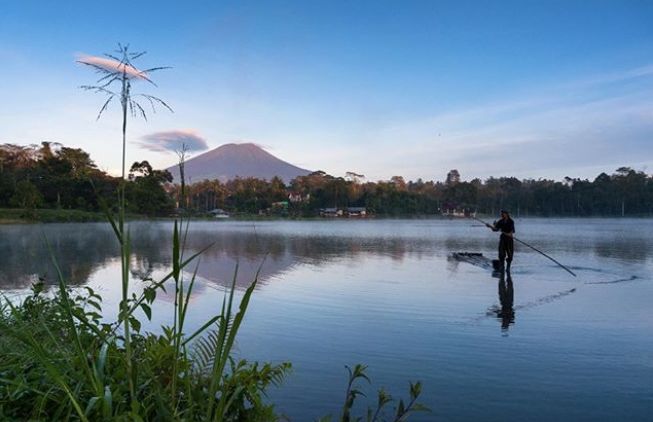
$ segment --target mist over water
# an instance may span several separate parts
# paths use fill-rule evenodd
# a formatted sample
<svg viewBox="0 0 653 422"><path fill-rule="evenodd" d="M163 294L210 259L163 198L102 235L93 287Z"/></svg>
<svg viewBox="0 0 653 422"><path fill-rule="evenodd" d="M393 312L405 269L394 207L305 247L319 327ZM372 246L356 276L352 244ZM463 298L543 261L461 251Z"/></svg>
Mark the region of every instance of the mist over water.
<svg viewBox="0 0 653 422"><path fill-rule="evenodd" d="M238 262L237 286L240 290L249 284L260 267L260 280L238 340L238 355L251 360L292 361L294 370L282 387L271 392L271 399L293 420L308 420L340 410L346 382L345 364L367 363L374 387L364 386L373 403L375 390L384 385L393 395L406 397L408 380L421 380L425 386L422 400L434 413L414 416L413 420L645 420L653 413L653 223L646 219L516 219L517 236L548 253L579 274L576 279L540 255L518 244L510 280L481 267L451 259L453 251L481 252L490 259L496 256L497 236L470 220L399 220L267 222L192 222L186 243L188 256L208 245L214 244L202 257L198 270L199 282L189 311L190 331L219 310L225 285L229 285ZM108 224L1 225L0 229L0 286L8 295L23 293L39 276L52 285L57 280L44 239L48 240L65 277L73 285L88 285L102 293L107 316L115 314L120 288L119 247ZM132 273L135 279L161 276L169 266L172 235L171 222L130 222L133 244ZM162 295L156 306L152 329L168 321L172 307L171 298ZM135 290L146 282L135 282Z"/></svg>

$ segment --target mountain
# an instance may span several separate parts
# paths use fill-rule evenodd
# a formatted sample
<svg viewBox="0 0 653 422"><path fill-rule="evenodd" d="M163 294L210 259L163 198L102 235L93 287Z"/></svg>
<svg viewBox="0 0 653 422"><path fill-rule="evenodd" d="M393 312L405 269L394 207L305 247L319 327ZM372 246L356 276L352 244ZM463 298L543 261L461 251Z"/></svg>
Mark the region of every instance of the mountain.
<svg viewBox="0 0 653 422"><path fill-rule="evenodd" d="M253 143L229 143L190 159L185 164L185 178L187 183L199 182L205 179L217 179L223 182L238 177L242 178L253 177L270 180L275 176L279 177L286 183L299 176L308 175L310 171L290 164L272 155ZM175 184L180 182L178 166L175 165L167 169L173 175Z"/></svg>

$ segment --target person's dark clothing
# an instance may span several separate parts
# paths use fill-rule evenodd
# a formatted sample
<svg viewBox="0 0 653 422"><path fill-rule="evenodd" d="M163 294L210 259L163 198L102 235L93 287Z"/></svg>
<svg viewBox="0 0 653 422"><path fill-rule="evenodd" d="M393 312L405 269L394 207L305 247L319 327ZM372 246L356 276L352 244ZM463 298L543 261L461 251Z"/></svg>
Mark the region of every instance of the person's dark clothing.
<svg viewBox="0 0 653 422"><path fill-rule="evenodd" d="M514 252L514 238L509 234L513 234L515 231L514 221L509 217L506 219L501 219L494 224L493 231L501 231L501 232L498 250L499 260L503 265L504 259L509 265L511 264Z"/></svg>
<svg viewBox="0 0 653 422"><path fill-rule="evenodd" d="M514 239L508 235L502 234L500 238L498 250L499 259L502 264L505 260L509 266L512 261L514 252Z"/></svg>
<svg viewBox="0 0 653 422"><path fill-rule="evenodd" d="M510 218L509 217L505 220L501 219L494 223L494 227L495 227L494 231L499 231L499 230L503 233L514 233L515 231L514 221Z"/></svg>

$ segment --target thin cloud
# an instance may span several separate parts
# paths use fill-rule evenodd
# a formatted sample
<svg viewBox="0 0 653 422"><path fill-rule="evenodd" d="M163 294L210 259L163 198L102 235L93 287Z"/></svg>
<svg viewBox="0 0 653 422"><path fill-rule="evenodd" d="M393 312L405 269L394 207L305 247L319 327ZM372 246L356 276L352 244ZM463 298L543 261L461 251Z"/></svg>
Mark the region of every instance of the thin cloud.
<svg viewBox="0 0 653 422"><path fill-rule="evenodd" d="M476 105L472 107L392 124L378 129L374 134L375 154L371 157L367 151L348 152L350 156L356 155L357 161L365 162L368 167L359 169L365 173L386 178L385 169L392 168L395 173L411 178L417 177L443 179L444 169L459 168L465 178L510 175L525 177L561 177L565 176L596 177L591 172L600 167L607 172L620 165L651 164L653 157L648 147L653 129L653 66L648 65L616 73L600 75L583 80L550 86L532 93L503 101Z"/></svg>
<svg viewBox="0 0 653 422"><path fill-rule="evenodd" d="M109 58L87 55L82 54L77 56L77 62L84 64L94 66L104 69L111 72L123 72L123 70L129 79L139 79L148 80L147 74L131 65L127 65L115 60Z"/></svg>
<svg viewBox="0 0 653 422"><path fill-rule="evenodd" d="M154 133L143 136L139 145L146 149L156 152L173 152L181 150L183 145L188 152L198 152L208 149L207 141L194 130L186 129L188 130L178 130L159 132Z"/></svg>
<svg viewBox="0 0 653 422"><path fill-rule="evenodd" d="M574 84L578 86L593 85L599 85L631 80L633 79L653 76L653 63L639 67L615 72L607 73L589 78L583 81L578 81ZM573 86L571 83L569 86Z"/></svg>

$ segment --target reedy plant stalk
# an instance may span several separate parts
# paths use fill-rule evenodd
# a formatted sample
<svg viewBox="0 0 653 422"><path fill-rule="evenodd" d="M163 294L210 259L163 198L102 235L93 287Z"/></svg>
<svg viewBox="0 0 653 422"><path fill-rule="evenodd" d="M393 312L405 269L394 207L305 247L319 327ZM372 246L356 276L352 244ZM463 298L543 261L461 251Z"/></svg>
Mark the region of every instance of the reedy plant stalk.
<svg viewBox="0 0 653 422"><path fill-rule="evenodd" d="M140 71L132 64L132 60L142 57L146 52L129 53L129 45L118 44L117 56L104 54L109 60L99 61L92 58L81 59L77 62L91 67L104 76L97 81L98 85L90 86L82 86L83 89L105 94L108 96L97 117L99 119L113 98L118 96L120 100L122 116L122 165L121 180L119 186L118 240L120 245L122 284L122 299L120 303L120 315L125 314L123 321L123 329L124 343L128 362L127 371L131 399L133 404L135 403L134 377L131 344L130 320L127 316L129 308L129 276L130 254L129 234L125 232L125 219L126 203L125 199L126 181L126 147L128 107L134 117L137 110L146 121L147 117L145 110L139 103L133 99L131 89L131 79L142 79L155 85L149 77L149 73L168 67L158 67ZM172 111L170 107L161 99L145 94L139 94L150 102L153 112L155 102ZM120 84L120 94L110 90L111 85L116 82Z"/></svg>
<svg viewBox="0 0 653 422"><path fill-rule="evenodd" d="M121 254L122 299L120 303L120 311L121 313L126 311L129 286L129 235L126 236L124 228L126 203L125 199L126 159L126 142L127 120L127 100L130 94L130 87L126 75L125 50L122 61L123 65L121 80L122 134L122 145L121 178L119 186L119 230L121 234L120 248ZM134 403L135 395L131 349L131 335L128 320L125 320L123 327L126 354L128 363L127 370L127 374L131 399Z"/></svg>
<svg viewBox="0 0 653 422"><path fill-rule="evenodd" d="M193 287L195 282L200 261L198 258L195 269L186 292L184 290L184 274L180 267L183 257L184 247L190 221L187 222L183 240L180 240L179 231L176 220L174 224L173 244L173 261L173 276L175 284L174 317L173 325L174 337L174 348L175 356L173 368L171 395L174 400L177 394L177 382L179 367L179 356L186 353L185 344L183 343L185 318ZM180 224L183 228L183 217Z"/></svg>
<svg viewBox="0 0 653 422"><path fill-rule="evenodd" d="M171 393L173 400L176 394L178 367L178 359L181 353L186 354L186 345L183 341L184 333L184 323L188 305L199 266L199 258L189 285L185 299L184 296L184 272L176 270L173 263L173 269L175 284L174 320L173 327L175 334L174 341L175 357L173 369L173 377ZM182 262L190 225L190 215L186 215L187 218L184 230L184 214L182 213L180 221L181 228L183 231L183 236L180 241L179 232L176 219L175 221L173 239L173 249L179 251L175 256L173 253L173 261ZM180 177L182 196L181 206L185 209L185 204L183 200L185 181L184 169L187 147L183 142L178 152Z"/></svg>

